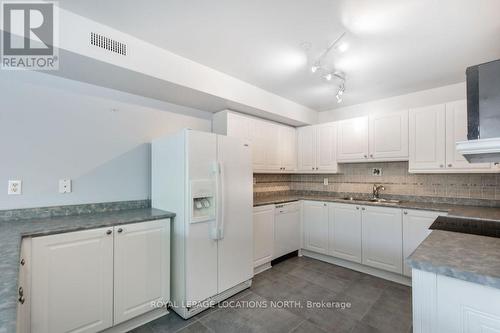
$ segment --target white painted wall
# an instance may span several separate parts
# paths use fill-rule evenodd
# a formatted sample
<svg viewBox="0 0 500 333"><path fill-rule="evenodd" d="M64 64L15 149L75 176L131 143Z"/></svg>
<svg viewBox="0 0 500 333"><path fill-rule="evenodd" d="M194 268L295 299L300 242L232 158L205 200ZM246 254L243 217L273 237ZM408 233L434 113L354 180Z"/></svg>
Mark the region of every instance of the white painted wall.
<svg viewBox="0 0 500 333"><path fill-rule="evenodd" d="M57 205L145 199L150 197L150 142L153 138L177 131L185 127L211 131L211 113L153 100L39 73L12 71L4 71L0 77L0 209L8 209ZM7 183L9 179L23 179L23 194L18 196L7 196ZM58 180L65 177L73 179L73 194L58 194ZM111 109L119 110L112 113Z"/></svg>
<svg viewBox="0 0 500 333"><path fill-rule="evenodd" d="M369 102L351 106L334 109L329 111L319 112L319 123L335 121L368 115L369 112L392 111L443 103L466 98L466 89L465 82L455 84L408 94Z"/></svg>

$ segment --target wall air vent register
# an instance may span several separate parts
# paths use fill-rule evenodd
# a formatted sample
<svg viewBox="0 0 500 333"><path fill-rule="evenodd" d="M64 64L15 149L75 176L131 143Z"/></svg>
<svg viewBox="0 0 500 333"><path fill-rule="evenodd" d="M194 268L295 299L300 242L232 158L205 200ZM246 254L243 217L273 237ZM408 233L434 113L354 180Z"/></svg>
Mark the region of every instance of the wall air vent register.
<svg viewBox="0 0 500 333"><path fill-rule="evenodd" d="M125 44L104 36L100 34L93 32L91 32L90 37L90 41L91 45L105 49L112 52L126 56L127 54L127 45Z"/></svg>

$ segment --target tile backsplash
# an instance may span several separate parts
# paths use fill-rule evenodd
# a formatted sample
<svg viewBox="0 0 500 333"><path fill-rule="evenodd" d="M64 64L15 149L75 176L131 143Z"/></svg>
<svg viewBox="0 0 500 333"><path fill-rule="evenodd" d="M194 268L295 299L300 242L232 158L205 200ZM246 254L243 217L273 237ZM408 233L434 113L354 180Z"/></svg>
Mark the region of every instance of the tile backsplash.
<svg viewBox="0 0 500 333"><path fill-rule="evenodd" d="M382 184L385 188L381 195L391 195L414 196L469 199L500 200L500 174L409 174L408 169L408 162L384 162L382 163L356 163L340 165L340 173L319 175L305 174L255 174L254 195L269 194L276 192L301 191L348 193L371 193L373 184ZM372 168L382 168L382 176L372 176ZM324 185L324 178L328 178L328 185Z"/></svg>

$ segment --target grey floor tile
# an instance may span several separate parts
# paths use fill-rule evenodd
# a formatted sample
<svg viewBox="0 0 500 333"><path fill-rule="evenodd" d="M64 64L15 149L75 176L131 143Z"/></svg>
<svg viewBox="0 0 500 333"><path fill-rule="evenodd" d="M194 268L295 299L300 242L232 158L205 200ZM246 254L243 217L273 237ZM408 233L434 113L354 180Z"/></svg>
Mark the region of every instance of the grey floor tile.
<svg viewBox="0 0 500 333"><path fill-rule="evenodd" d="M301 324L291 331L291 333L325 333L328 332L310 322L306 320L304 320Z"/></svg>
<svg viewBox="0 0 500 333"><path fill-rule="evenodd" d="M289 274L313 283L328 289L334 292L342 292L350 283L350 281L336 277L330 275L326 273L323 273L315 269L310 269L306 266L307 267L299 267L295 268L289 272Z"/></svg>
<svg viewBox="0 0 500 333"><path fill-rule="evenodd" d="M170 311L170 313L160 318L155 320L148 324L154 333L166 333L175 332L187 326L198 319L192 318L185 320L173 311Z"/></svg>
<svg viewBox="0 0 500 333"><path fill-rule="evenodd" d="M216 332L288 332L299 324L303 319L284 309L270 307L268 300L256 294L252 293L237 301L241 304L238 307L215 312L199 320L207 327ZM269 304L265 308L261 305L266 303ZM245 302L249 305L250 307L245 306ZM255 305L259 306L253 307Z"/></svg>
<svg viewBox="0 0 500 333"><path fill-rule="evenodd" d="M200 322L198 321L192 323L186 327L177 332L180 333L208 333L212 332L212 331Z"/></svg>
<svg viewBox="0 0 500 333"><path fill-rule="evenodd" d="M238 306L232 308L217 306L201 313L190 320L186 321L172 311L172 313L136 329L132 333L187 332L281 332L285 333L316 332L384 333L411 332L411 288L392 282L306 257L295 257L287 260L262 273L255 276L252 287L234 296L229 300L238 300ZM323 306L329 302L350 302L351 308L342 309ZM271 307L271 301L293 301L288 304L281 303L282 307ZM267 302L267 308L248 307L250 301L255 305L261 302Z"/></svg>
<svg viewBox="0 0 500 333"><path fill-rule="evenodd" d="M352 329L350 333L392 333L392 331L390 331L384 332L374 327L361 322L362 323L359 323Z"/></svg>

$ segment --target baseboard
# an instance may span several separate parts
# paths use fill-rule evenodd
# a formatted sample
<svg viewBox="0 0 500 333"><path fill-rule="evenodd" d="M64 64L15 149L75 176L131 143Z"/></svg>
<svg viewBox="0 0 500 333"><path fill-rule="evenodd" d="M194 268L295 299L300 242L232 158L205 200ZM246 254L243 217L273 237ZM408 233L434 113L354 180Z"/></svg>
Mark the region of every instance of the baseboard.
<svg viewBox="0 0 500 333"><path fill-rule="evenodd" d="M371 275L411 287L411 278L399 274L386 271L364 265L356 263L330 256L302 249L301 251L301 255L333 264L354 270L360 272Z"/></svg>
<svg viewBox="0 0 500 333"><path fill-rule="evenodd" d="M156 309L147 313L131 319L125 322L119 324L103 331L103 333L125 333L130 331L138 327L148 323L165 315L170 312L165 308L159 308L161 309Z"/></svg>
<svg viewBox="0 0 500 333"><path fill-rule="evenodd" d="M272 268L271 263L272 262L269 262L258 266L254 268L254 275L256 275L265 271L271 268Z"/></svg>
<svg viewBox="0 0 500 333"><path fill-rule="evenodd" d="M281 262L291 258L299 256L298 255L298 250L294 251L279 257L274 259L271 261L271 265L273 266Z"/></svg>

